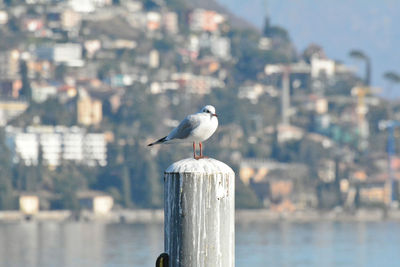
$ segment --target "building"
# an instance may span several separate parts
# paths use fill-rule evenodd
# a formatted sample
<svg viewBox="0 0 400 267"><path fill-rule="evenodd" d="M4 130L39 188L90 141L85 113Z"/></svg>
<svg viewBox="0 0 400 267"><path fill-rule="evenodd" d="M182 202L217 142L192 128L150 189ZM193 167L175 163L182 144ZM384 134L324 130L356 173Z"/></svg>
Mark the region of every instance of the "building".
<svg viewBox="0 0 400 267"><path fill-rule="evenodd" d="M38 162L39 148L38 138L37 138L36 134L23 132L21 129L10 127L12 126L6 126L6 143L8 147L12 153L13 162L17 163L21 161L28 166L33 165L37 165Z"/></svg>
<svg viewBox="0 0 400 267"><path fill-rule="evenodd" d="M106 166L107 164L107 149L106 138L104 134L100 133L91 133L85 135L83 145L83 150L85 162L87 165L92 166L98 165L102 166Z"/></svg>
<svg viewBox="0 0 400 267"><path fill-rule="evenodd" d="M28 215L32 215L38 213L39 209L39 198L37 195L29 194L23 194L19 196L19 208L21 212Z"/></svg>
<svg viewBox="0 0 400 267"><path fill-rule="evenodd" d="M146 15L146 19L147 23L146 24L147 30L152 31L154 31L160 29L161 25L161 14L156 12L148 12Z"/></svg>
<svg viewBox="0 0 400 267"><path fill-rule="evenodd" d="M327 78L332 78L335 74L335 63L333 60L316 56L313 56L311 60L311 77L313 78L317 78L321 76L325 76Z"/></svg>
<svg viewBox="0 0 400 267"><path fill-rule="evenodd" d="M304 131L302 128L290 125L280 124L275 127L273 126L268 126L264 131L268 134L274 134L275 130L276 131L277 137L277 139L279 143L283 143L291 141L296 141L302 139L304 135Z"/></svg>
<svg viewBox="0 0 400 267"><path fill-rule="evenodd" d="M42 18L38 17L39 18L32 17L28 17L24 19L23 18L22 25L23 30L34 33L36 33L44 28L44 21Z"/></svg>
<svg viewBox="0 0 400 267"><path fill-rule="evenodd" d="M189 17L189 21L190 29L193 31L200 31L217 32L219 29L219 25L226 21L225 17L221 14L217 13L216 11L210 10L199 9L195 9L194 11L190 13Z"/></svg>
<svg viewBox="0 0 400 267"><path fill-rule="evenodd" d="M89 13L93 12L97 9L95 8L101 7L108 6L112 4L112 0L68 0L68 4L74 11L82 13Z"/></svg>
<svg viewBox="0 0 400 267"><path fill-rule="evenodd" d="M84 133L82 130L81 132L79 128L77 129L72 129L68 132L63 135L63 159L70 161L74 161L81 162L84 158L83 147Z"/></svg>
<svg viewBox="0 0 400 267"><path fill-rule="evenodd" d="M57 95L57 90L56 86L45 83L32 82L31 84L32 94L32 100L38 103L44 103L47 99L58 96Z"/></svg>
<svg viewBox="0 0 400 267"><path fill-rule="evenodd" d="M328 111L328 107L329 107L327 98L323 97L320 97L315 100L315 112L318 114L326 114Z"/></svg>
<svg viewBox="0 0 400 267"><path fill-rule="evenodd" d="M23 113L28 107L28 102L26 101L12 99L2 100L0 98L0 126L5 126L7 123L9 121Z"/></svg>
<svg viewBox="0 0 400 267"><path fill-rule="evenodd" d="M150 68L158 68L160 64L160 56L158 51L154 49L150 51L149 56L149 60L148 64Z"/></svg>
<svg viewBox="0 0 400 267"><path fill-rule="evenodd" d="M231 57L231 46L230 39L226 37L217 37L215 38L211 38L210 48L213 55L221 59L226 60L230 59Z"/></svg>
<svg viewBox="0 0 400 267"><path fill-rule="evenodd" d="M62 158L62 146L63 144L62 135L58 133L43 133L38 136L39 138L39 143L41 150L42 155L41 156L44 164L50 167L55 167L59 165Z"/></svg>
<svg viewBox="0 0 400 267"><path fill-rule="evenodd" d="M77 120L79 124L86 125L95 125L100 123L102 119L102 102L99 100L93 99L86 93L82 93L82 91L81 90L81 95L77 103Z"/></svg>
<svg viewBox="0 0 400 267"><path fill-rule="evenodd" d="M244 99L243 98L249 99L249 101L253 104L257 104L260 97L266 95L267 95L271 97L277 97L278 95L278 91L272 86L266 86L262 84L258 83L254 84L249 84L239 87L238 98Z"/></svg>
<svg viewBox="0 0 400 267"><path fill-rule="evenodd" d="M293 211L294 209L306 206L316 202L315 190L304 181L308 176L308 169L306 165L302 164L281 163L267 160L257 159L247 159L240 162L239 176L242 182L253 190L258 197L265 205L277 210Z"/></svg>
<svg viewBox="0 0 400 267"><path fill-rule="evenodd" d="M391 202L390 187L388 182L384 181L367 181L360 184L359 193L359 201L361 205L389 205Z"/></svg>
<svg viewBox="0 0 400 267"><path fill-rule="evenodd" d="M0 54L0 80L6 79L10 79L13 80L19 78L19 74L20 68L19 70L20 53L18 50L14 49L15 50L1 51Z"/></svg>
<svg viewBox="0 0 400 267"><path fill-rule="evenodd" d="M0 25L2 25L7 24L8 20L9 16L8 18L8 13L4 10L0 10Z"/></svg>
<svg viewBox="0 0 400 267"><path fill-rule="evenodd" d="M8 98L12 98L16 99L19 97L19 93L22 88L22 81L19 79L13 79L9 80L5 79L6 80L0 80L0 96Z"/></svg>
<svg viewBox="0 0 400 267"><path fill-rule="evenodd" d="M88 40L84 42L84 47L86 51L86 56L89 58L93 58L93 57L97 51L99 51L101 48L101 44L100 40L95 39L93 40Z"/></svg>
<svg viewBox="0 0 400 267"><path fill-rule="evenodd" d="M110 196L102 192L90 190L86 190L88 191L81 191L77 192L77 197L79 201L80 207L83 209L89 210L98 215L105 215L110 212L113 206L114 202L113 198Z"/></svg>
<svg viewBox="0 0 400 267"><path fill-rule="evenodd" d="M53 55L53 59L55 63L64 63L69 66L82 66L84 65L84 61L82 59L82 48L80 44L72 43L59 43L54 46Z"/></svg>
<svg viewBox="0 0 400 267"><path fill-rule="evenodd" d="M209 94L213 88L225 88L225 83L219 79L211 76L194 75L190 73L175 73L171 75L171 80L178 83L180 87L190 93L203 95L205 94Z"/></svg>
<svg viewBox="0 0 400 267"><path fill-rule="evenodd" d="M6 129L6 143L12 154L14 163L22 162L26 165L37 165L40 158L43 164L51 168L53 168L60 165L62 161L70 161L91 166L99 165L104 167L107 163L107 146L106 135L103 133L87 133L84 128L59 126L31 126L24 129L8 126Z"/></svg>
<svg viewBox="0 0 400 267"><path fill-rule="evenodd" d="M80 16L82 15L70 9L68 9L61 12L61 27L66 30L69 31L77 29L80 27L82 17Z"/></svg>
<svg viewBox="0 0 400 267"><path fill-rule="evenodd" d="M27 61L28 72L28 76L30 79L41 78L46 80L51 78L54 74L54 65L48 60L33 60L31 59Z"/></svg>
<svg viewBox="0 0 400 267"><path fill-rule="evenodd" d="M80 67L84 65L84 61L82 59L82 46L77 43L58 43L51 46L41 46L36 49L36 56L37 60L42 61L49 61L53 62L57 64L64 64L68 66L75 67Z"/></svg>
<svg viewBox="0 0 400 267"><path fill-rule="evenodd" d="M179 32L178 21L178 15L174 12L168 12L164 14L162 19L163 21L163 26L168 33L172 34L176 34Z"/></svg>

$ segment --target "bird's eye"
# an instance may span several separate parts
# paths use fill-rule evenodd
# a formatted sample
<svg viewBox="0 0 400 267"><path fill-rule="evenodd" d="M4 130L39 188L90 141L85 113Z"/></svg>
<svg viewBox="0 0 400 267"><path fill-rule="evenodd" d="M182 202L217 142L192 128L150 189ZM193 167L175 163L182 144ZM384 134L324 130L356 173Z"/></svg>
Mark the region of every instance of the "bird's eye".
<svg viewBox="0 0 400 267"><path fill-rule="evenodd" d="M210 113L210 111L208 110L206 110L206 113Z"/></svg>

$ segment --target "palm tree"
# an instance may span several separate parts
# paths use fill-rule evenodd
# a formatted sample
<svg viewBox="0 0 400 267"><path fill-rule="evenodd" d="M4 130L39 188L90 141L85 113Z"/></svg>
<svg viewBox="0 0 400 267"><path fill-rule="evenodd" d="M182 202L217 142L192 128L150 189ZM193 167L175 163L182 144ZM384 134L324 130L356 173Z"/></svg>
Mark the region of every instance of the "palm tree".
<svg viewBox="0 0 400 267"><path fill-rule="evenodd" d="M395 85L400 83L400 74L397 73L393 71L389 71L384 73L384 79L386 79L389 83L388 97L391 98L392 96L392 89ZM392 105L390 100L389 99L388 108L388 115L389 119L392 119L393 110Z"/></svg>
<svg viewBox="0 0 400 267"><path fill-rule="evenodd" d="M400 83L400 74L397 73L393 71L389 71L384 73L384 79L388 81L389 83L389 91L388 93L390 94L389 97L391 97L391 94L392 89L395 85Z"/></svg>
<svg viewBox="0 0 400 267"><path fill-rule="evenodd" d="M384 78L389 81L389 82L393 84L400 83L400 74L397 73L392 71L389 71L384 73Z"/></svg>
<svg viewBox="0 0 400 267"><path fill-rule="evenodd" d="M371 78L371 61L369 57L363 52L360 50L352 50L351 52L350 50L349 56L355 59L364 61L365 63L365 79L364 81L366 86L370 86Z"/></svg>

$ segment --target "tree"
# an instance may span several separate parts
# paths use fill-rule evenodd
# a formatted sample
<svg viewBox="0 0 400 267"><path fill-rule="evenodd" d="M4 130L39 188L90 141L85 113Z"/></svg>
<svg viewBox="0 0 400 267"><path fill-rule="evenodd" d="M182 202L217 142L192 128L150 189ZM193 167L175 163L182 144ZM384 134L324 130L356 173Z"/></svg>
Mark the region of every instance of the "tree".
<svg viewBox="0 0 400 267"><path fill-rule="evenodd" d="M395 72L391 71L387 72L384 73L384 78L389 82L392 84L396 84L400 83L400 75Z"/></svg>
<svg viewBox="0 0 400 267"><path fill-rule="evenodd" d="M52 208L78 210L79 208L79 202L76 194L78 190L83 190L87 188L87 180L89 175L82 173L82 167L71 163L63 162L52 174L54 181L54 190L60 197L60 201Z"/></svg>
<svg viewBox="0 0 400 267"><path fill-rule="evenodd" d="M262 206L256 194L250 187L246 185L237 177L235 179L236 183L235 184L236 188L235 193L235 203L236 207L240 209L257 208L261 208Z"/></svg>
<svg viewBox="0 0 400 267"><path fill-rule="evenodd" d="M305 61L310 64L312 56L316 55L325 56L325 53L322 47L316 44L312 43L313 44L308 45L306 49L303 52L302 56Z"/></svg>
<svg viewBox="0 0 400 267"><path fill-rule="evenodd" d="M355 59L364 61L365 63L365 77L364 82L366 86L370 86L371 78L371 61L369 57L363 52L360 50L352 50L351 52L350 50L349 56Z"/></svg>
<svg viewBox="0 0 400 267"><path fill-rule="evenodd" d="M0 135L0 152L1 150L0 157L0 210L9 209L13 208L13 197L12 193L13 189L12 184L12 174L11 167L12 165L10 152L4 142L5 138L4 134L1 130Z"/></svg>
<svg viewBox="0 0 400 267"><path fill-rule="evenodd" d="M392 90L393 86L398 85L400 82L400 75L397 73L393 71L389 71L384 73L384 78L389 82L388 91L388 97L392 97ZM393 114L393 109L391 101L390 100L387 106L387 111L389 119L394 119L392 118Z"/></svg>
<svg viewBox="0 0 400 267"><path fill-rule="evenodd" d="M288 34L287 30L281 27L271 25L270 21L271 20L267 17L264 24L263 33L264 36L270 38L278 38L284 41L289 42L290 40L289 34Z"/></svg>
<svg viewBox="0 0 400 267"><path fill-rule="evenodd" d="M66 72L67 68L65 64L61 64L57 65L55 69L55 73L54 75L56 80L62 81L64 78L64 76Z"/></svg>
<svg viewBox="0 0 400 267"><path fill-rule="evenodd" d="M125 165L124 167L123 165L122 180L122 199L123 203L126 208L131 208L132 206L131 186L131 179L129 169L129 167Z"/></svg>
<svg viewBox="0 0 400 267"><path fill-rule="evenodd" d="M21 95L24 96L29 102L31 99L32 95L30 83L28 76L28 70L27 66L26 61L22 60L20 62L20 72L22 83Z"/></svg>

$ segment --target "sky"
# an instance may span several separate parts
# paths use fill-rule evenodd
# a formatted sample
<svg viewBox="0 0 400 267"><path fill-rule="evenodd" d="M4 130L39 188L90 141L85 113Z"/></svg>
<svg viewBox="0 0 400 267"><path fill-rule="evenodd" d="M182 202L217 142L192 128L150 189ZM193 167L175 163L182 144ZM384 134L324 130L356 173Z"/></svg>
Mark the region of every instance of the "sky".
<svg viewBox="0 0 400 267"><path fill-rule="evenodd" d="M352 49L360 50L370 57L372 62L372 85L382 88L384 95L388 84L383 77L383 73L390 71L400 72L400 0L246 0L218 0L220 4L224 5L233 13L245 19L260 28L263 26L265 15L268 11L272 24L281 26L287 29L299 53L311 43L315 43L323 47L328 57L357 67L363 77L364 69L363 64L347 56ZM396 86L398 90L397 94L400 98L400 86Z"/></svg>

